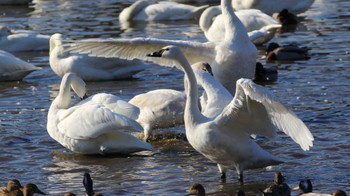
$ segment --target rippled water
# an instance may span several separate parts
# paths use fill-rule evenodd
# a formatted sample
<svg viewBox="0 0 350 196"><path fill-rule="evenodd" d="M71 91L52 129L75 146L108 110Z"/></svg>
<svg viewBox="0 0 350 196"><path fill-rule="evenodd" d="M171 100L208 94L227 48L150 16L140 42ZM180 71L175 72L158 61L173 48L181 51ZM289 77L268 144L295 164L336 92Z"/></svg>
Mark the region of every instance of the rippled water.
<svg viewBox="0 0 350 196"><path fill-rule="evenodd" d="M282 134L274 141L257 141L273 154L287 161L283 164L266 169L249 170L245 172L245 185L241 188L237 183L235 171L229 171L227 182L223 184L219 179L219 173L215 165L192 149L188 143L180 139L174 139L159 141L152 143L159 152L152 156L86 156L78 155L66 150L49 136L46 130L47 114L51 102L57 90L60 78L51 71L48 61L48 52L14 53L18 56L44 68L28 76L21 82L4 82L0 84L0 175L2 184L13 178L17 178L23 183L34 182L49 195L61 195L68 190L83 195L82 176L84 171L89 171L94 179L95 188L107 195L137 195L141 194L160 195L184 195L191 184L196 182L203 183L209 193L234 195L237 189L242 188L250 195L255 195L259 188L263 188L271 181L275 170L281 170L286 177L286 182L295 187L301 178L312 178L315 190L329 193L336 189L343 189L349 193L350 175L350 89L350 32L350 2L346 0L316 0L312 8L302 15L303 19L299 29L294 32L278 34L274 40L282 44L293 43L310 48L311 60L278 65L279 77L276 83L265 85L284 103L294 110L310 129L315 138L314 146L309 152L305 152L288 137ZM7 25L14 29L28 29L51 35L57 32L65 34L72 38L105 37L127 37L146 36L176 39L190 39L204 41L204 37L195 21L176 23L139 25L126 30L121 30L117 19L119 11L132 1L100 0L90 1L36 0L29 6L0 6L0 25ZM153 67L138 74L131 80L88 83L90 94L102 92L112 93L128 99L137 94L159 88L168 88L183 89L183 74L175 69ZM184 126L178 126L173 129L184 133Z"/></svg>

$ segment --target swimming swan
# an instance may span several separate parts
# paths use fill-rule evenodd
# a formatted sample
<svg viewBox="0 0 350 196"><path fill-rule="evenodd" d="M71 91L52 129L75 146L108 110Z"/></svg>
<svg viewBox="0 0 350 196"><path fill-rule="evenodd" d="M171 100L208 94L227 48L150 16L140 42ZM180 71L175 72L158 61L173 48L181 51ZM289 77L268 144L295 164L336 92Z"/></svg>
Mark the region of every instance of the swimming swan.
<svg viewBox="0 0 350 196"><path fill-rule="evenodd" d="M58 33L51 35L50 42L50 54L49 59L51 68L58 76L63 77L63 75L69 72L75 73L85 81L97 81L114 80L130 78L135 74L147 68L147 65L143 62L139 60L128 60L116 58L91 57L85 54L72 54L64 51L65 49L63 43L64 36Z"/></svg>
<svg viewBox="0 0 350 196"><path fill-rule="evenodd" d="M90 97L82 101L74 106L70 106L71 102L71 95L70 90L73 89L79 97L86 98L86 88L83 80L73 73L66 73L62 79L58 96L53 100L48 113L48 118L47 129L50 136L65 147L75 152L83 154L96 154L119 153L131 153L146 150L153 150L152 146L140 140L129 133L129 131L138 131L143 129L133 118L138 116L139 112L138 108L112 95L101 93Z"/></svg>
<svg viewBox="0 0 350 196"><path fill-rule="evenodd" d="M185 82L186 104L184 117L186 133L186 137L193 148L218 165L222 178L226 178L226 171L229 169L235 169L239 175L239 179L243 184L243 170L248 169L259 168L280 163L282 162L268 152L263 149L249 137L253 133L267 137L272 138L276 136L276 130L280 130L288 135L304 150L308 150L313 144L313 136L303 122L291 111L286 108L274 98L272 94L266 89L253 83L250 79L238 79L236 86L236 94L233 100L225 107L221 113L213 117L209 118L202 115L198 107L198 95L197 82L193 72L186 58L179 48L175 46L168 46L157 52L155 52L147 55L151 57L160 57L172 60L177 61L185 73Z"/></svg>
<svg viewBox="0 0 350 196"><path fill-rule="evenodd" d="M280 23L270 16L256 9L249 9L245 10L234 11L236 15L245 27L248 33L250 39L254 44L259 45L267 42L272 39L277 29L283 27ZM223 17L220 6L213 6L206 9L202 14L199 21L199 25L201 29L204 33L206 37L209 41L218 41L222 40L225 35L225 27ZM255 35L259 29L262 33Z"/></svg>
<svg viewBox="0 0 350 196"><path fill-rule="evenodd" d="M288 9L291 13L295 14L299 14L304 12L311 7L311 6L314 2L314 0L282 0L284 1L276 0L232 0L232 3L235 10L250 9L258 9L269 15L271 15L276 12L279 12L284 9Z"/></svg>
<svg viewBox="0 0 350 196"><path fill-rule="evenodd" d="M20 59L9 53L5 51L0 50L0 81L14 81L21 80L26 76L32 72L41 69L40 67L37 67Z"/></svg>
<svg viewBox="0 0 350 196"><path fill-rule="evenodd" d="M160 2L149 0L138 0L130 6L123 9L119 15L120 24L121 23L129 21L151 21L174 20L192 20L199 17L200 15L208 5L205 5L197 7L195 6L168 1L158 1Z"/></svg>
<svg viewBox="0 0 350 196"><path fill-rule="evenodd" d="M88 53L92 55L107 57L117 57L129 59L137 58L154 62L163 65L174 65L174 61L161 58L157 59L146 57L146 54L150 53L158 49L168 45L175 45L181 48L182 51L191 64L193 64L201 61L208 62L211 66L215 77L228 89L230 93L234 94L236 81L240 78L253 78L255 71L255 65L258 53L257 49L254 44L250 41L246 30L238 18L235 14L231 5L231 0L221 0L221 4L225 23L225 38L220 41L207 42L203 43L199 42L184 40L169 40L153 38L115 39L110 39L95 41L76 41L67 50L75 52Z"/></svg>
<svg viewBox="0 0 350 196"><path fill-rule="evenodd" d="M49 48L49 42L50 36L37 33L33 31L25 30L10 30L8 27L4 26L0 26L0 50L4 50L8 52L12 52L33 51L48 50Z"/></svg>

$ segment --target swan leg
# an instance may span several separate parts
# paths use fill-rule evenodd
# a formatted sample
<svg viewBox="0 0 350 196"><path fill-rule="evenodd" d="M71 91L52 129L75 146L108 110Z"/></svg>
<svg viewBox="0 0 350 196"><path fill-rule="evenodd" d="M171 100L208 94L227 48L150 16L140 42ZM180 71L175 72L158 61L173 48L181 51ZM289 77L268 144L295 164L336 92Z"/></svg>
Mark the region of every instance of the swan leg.
<svg viewBox="0 0 350 196"><path fill-rule="evenodd" d="M221 180L226 180L226 169L224 168L219 164L217 164L218 167L221 174Z"/></svg>
<svg viewBox="0 0 350 196"><path fill-rule="evenodd" d="M243 184L243 173L239 173L238 181L242 186Z"/></svg>

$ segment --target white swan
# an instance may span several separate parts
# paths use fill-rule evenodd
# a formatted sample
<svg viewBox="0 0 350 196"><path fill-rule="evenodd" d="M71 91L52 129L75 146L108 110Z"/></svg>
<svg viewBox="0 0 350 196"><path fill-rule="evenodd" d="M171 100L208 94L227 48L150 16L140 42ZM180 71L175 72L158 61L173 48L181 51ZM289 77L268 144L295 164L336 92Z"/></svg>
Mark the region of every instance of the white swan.
<svg viewBox="0 0 350 196"><path fill-rule="evenodd" d="M168 1L160 1L158 2L154 0L138 0L130 6L123 9L119 15L119 19L121 23L129 21L151 21L174 20L192 20L199 17L200 15L208 5L205 5L197 7L195 6Z"/></svg>
<svg viewBox="0 0 350 196"><path fill-rule="evenodd" d="M267 42L272 39L276 30L277 29L282 27L282 25L272 17L256 9L249 9L245 10L234 11L236 15L248 31L248 35L251 41L255 44L260 45ZM225 27L223 17L220 6L213 6L206 9L202 14L199 21L199 25L206 37L210 41L219 41L223 39L225 35ZM260 34L256 34L260 29Z"/></svg>
<svg viewBox="0 0 350 196"><path fill-rule="evenodd" d="M31 64L26 62L15 56L5 51L0 50L0 81L12 81L21 80L26 76L32 72L41 69L40 67L37 67Z"/></svg>
<svg viewBox="0 0 350 196"><path fill-rule="evenodd" d="M70 54L69 52L65 52L64 49L63 42L64 36L58 33L51 35L50 42L50 55L49 59L51 68L58 76L62 77L65 73L72 72L76 73L81 78L86 81L92 81L113 80L131 78L135 74L147 68L147 65L143 61L137 60L128 60L116 58L91 57L85 54Z"/></svg>
<svg viewBox="0 0 350 196"><path fill-rule="evenodd" d="M49 48L49 42L50 36L37 33L33 31L23 30L10 30L8 27L4 26L0 26L0 50L4 50L8 52L14 52L31 51L48 50Z"/></svg>
<svg viewBox="0 0 350 196"><path fill-rule="evenodd" d="M212 67L214 75L233 95L235 92L235 86L236 80L242 77L249 78L253 78L255 71L255 65L258 53L257 49L254 44L250 41L246 30L240 21L234 13L230 0L221 0L221 4L224 18L226 32L223 41L208 42L204 43L185 40L168 40L153 38L115 39L109 39L97 41L86 41L82 42L76 41L69 50L77 52L88 53L98 56L111 57L117 57L130 59L137 58L151 61L163 65L173 65L174 61L163 59L146 58L146 54L167 45L175 45L181 48L191 64L201 61L208 62Z"/></svg>
<svg viewBox="0 0 350 196"><path fill-rule="evenodd" d="M168 46L157 52L149 54L150 57L160 57L170 59L178 62L185 73L185 91L187 97L184 118L185 122L186 136L189 142L195 149L213 162L217 163L223 179L225 178L227 169L235 169L239 175L240 182L243 182L243 170L248 169L258 168L281 163L278 159L263 149L249 137L253 133L271 138L276 137L276 130L281 130L292 138L304 150L308 150L313 144L313 136L303 122L291 111L286 108L280 103L264 88L255 84L249 79L238 79L236 86L236 94L233 100L225 107L221 113L211 118L208 118L201 114L198 108L198 95L197 82L194 74L187 60L179 48L174 46Z"/></svg>
<svg viewBox="0 0 350 196"><path fill-rule="evenodd" d="M50 136L65 147L75 152L85 154L129 153L147 150L153 150L151 145L140 140L131 134L129 131L137 131L142 130L142 127L130 117L137 117L139 112L138 108L112 95L102 93L94 95L74 106L70 106L71 102L71 88L75 91L78 96L82 98L86 98L86 90L84 81L73 73L66 73L62 79L58 96L53 100L48 113L47 129Z"/></svg>
<svg viewBox="0 0 350 196"><path fill-rule="evenodd" d="M314 2L314 0L282 0L284 1L278 0L232 0L232 4L235 10L250 9L258 9L269 15L272 15L273 13L282 11L284 9L288 9L291 13L295 14L299 14L304 12L309 9Z"/></svg>

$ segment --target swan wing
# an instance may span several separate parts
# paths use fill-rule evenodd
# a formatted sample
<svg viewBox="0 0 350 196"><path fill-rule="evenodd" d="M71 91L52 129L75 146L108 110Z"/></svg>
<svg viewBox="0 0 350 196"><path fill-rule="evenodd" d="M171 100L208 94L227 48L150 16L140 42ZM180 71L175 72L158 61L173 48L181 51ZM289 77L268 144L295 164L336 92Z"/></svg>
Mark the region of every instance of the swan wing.
<svg viewBox="0 0 350 196"><path fill-rule="evenodd" d="M60 132L68 137L75 139L88 139L95 138L103 134L111 132L118 131L128 130L139 131L143 129L137 122L122 115L115 113L101 105L95 104L87 104L85 105L77 106L73 107L62 113L59 113L59 122L57 126Z"/></svg>
<svg viewBox="0 0 350 196"><path fill-rule="evenodd" d="M147 57L147 54L157 51L164 47L168 45L173 45L179 47L191 64L201 61L212 62L214 58L215 52L214 53L215 47L214 43L209 42L205 43L191 41L175 40L171 40L152 38L135 38L131 39L122 38L118 39L90 40L77 41L72 43L68 51L74 52L85 53L89 54L93 56L110 57L116 57L126 59L139 59L152 62L160 65L167 66L175 66L175 61L164 58L153 58Z"/></svg>
<svg viewBox="0 0 350 196"><path fill-rule="evenodd" d="M267 89L255 84L251 79L240 79L237 81L236 94L232 101L216 119L222 123L229 124L229 126L240 126L240 130L248 133L249 134L256 134L265 136L272 139L276 134L276 130L280 130L292 138L295 142L299 144L303 150L309 150L309 148L313 146L313 137L309 130L306 126L294 113L279 102Z"/></svg>

